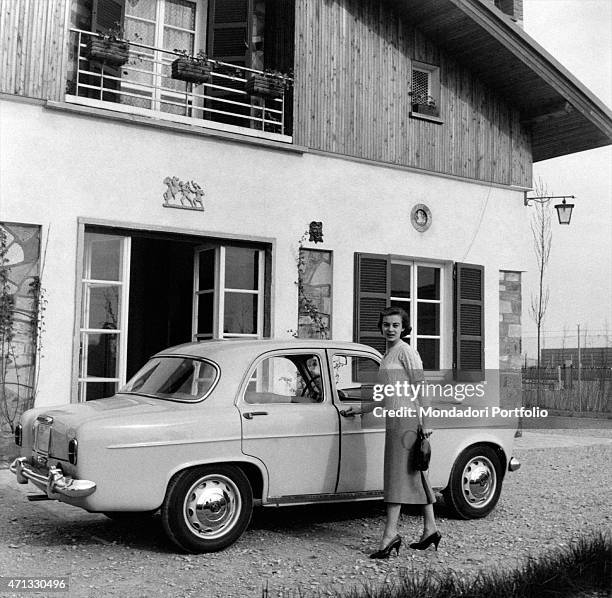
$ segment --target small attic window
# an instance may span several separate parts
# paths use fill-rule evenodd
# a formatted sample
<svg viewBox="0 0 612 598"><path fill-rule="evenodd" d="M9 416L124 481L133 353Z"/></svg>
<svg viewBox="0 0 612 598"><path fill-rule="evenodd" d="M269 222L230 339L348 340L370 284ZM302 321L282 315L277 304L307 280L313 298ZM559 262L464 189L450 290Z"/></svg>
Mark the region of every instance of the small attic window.
<svg viewBox="0 0 612 598"><path fill-rule="evenodd" d="M422 96L430 96L430 74L428 71L417 69L416 68L412 70L412 88L413 96L417 97Z"/></svg>
<svg viewBox="0 0 612 598"><path fill-rule="evenodd" d="M413 61L411 73L411 113L426 116L440 117L440 80L439 67L421 62Z"/></svg>

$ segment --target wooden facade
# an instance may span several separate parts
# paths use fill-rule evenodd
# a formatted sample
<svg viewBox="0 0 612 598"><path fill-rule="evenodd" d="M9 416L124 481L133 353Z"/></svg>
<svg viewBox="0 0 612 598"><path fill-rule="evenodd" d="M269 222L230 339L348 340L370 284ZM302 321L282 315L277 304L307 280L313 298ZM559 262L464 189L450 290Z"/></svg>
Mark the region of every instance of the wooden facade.
<svg viewBox="0 0 612 598"><path fill-rule="evenodd" d="M1 35L0 58L0 92L39 99L62 100L65 88L65 67L68 32L67 21L70 0L3 0L0 4L0 29Z"/></svg>
<svg viewBox="0 0 612 598"><path fill-rule="evenodd" d="M506 185L532 186L530 136L520 122L519 111L483 85L466 69L422 35L395 11L391 4L374 0L303 0L296 3L296 49L295 53L296 95L294 137L295 143L324 151ZM409 97L412 59L440 66L441 96L441 123L411 118Z"/></svg>
<svg viewBox="0 0 612 598"><path fill-rule="evenodd" d="M531 186L531 142L529 134L519 120L519 111L481 83L464 67L421 34L402 17L391 3L368 0L270 0L269 17L275 21L274 31L293 30L293 23L280 26L279 21L295 20L295 51L292 41L277 33L266 45L276 65L288 66L287 54L293 53L295 70L294 143L314 149L359 158L507 185ZM42 99L62 100L66 84L69 0L2 0L0 16L0 27L2 31L0 92ZM441 88L441 124L411 117L409 92L412 60L439 65Z"/></svg>

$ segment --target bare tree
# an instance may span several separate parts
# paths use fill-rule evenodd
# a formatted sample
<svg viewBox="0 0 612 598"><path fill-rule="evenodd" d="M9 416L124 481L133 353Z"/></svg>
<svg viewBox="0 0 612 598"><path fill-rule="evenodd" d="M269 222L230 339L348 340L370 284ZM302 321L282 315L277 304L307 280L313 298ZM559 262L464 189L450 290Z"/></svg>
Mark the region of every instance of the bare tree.
<svg viewBox="0 0 612 598"><path fill-rule="evenodd" d="M538 284L537 293L532 293L529 313L536 325L537 333L537 392L539 401L541 389L540 380L541 338L543 322L545 318L549 300L549 288L545 281L545 276L549 260L552 240L551 219L549 203L536 203L531 220L531 227L533 246L538 268ZM536 196L542 197L551 195L540 178L536 184L534 189Z"/></svg>

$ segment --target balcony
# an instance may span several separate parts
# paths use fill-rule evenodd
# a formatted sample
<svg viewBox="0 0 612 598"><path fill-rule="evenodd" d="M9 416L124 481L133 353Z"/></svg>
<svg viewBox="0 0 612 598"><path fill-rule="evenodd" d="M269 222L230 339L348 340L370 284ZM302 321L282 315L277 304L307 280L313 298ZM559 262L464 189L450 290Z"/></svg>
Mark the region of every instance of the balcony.
<svg viewBox="0 0 612 598"><path fill-rule="evenodd" d="M207 81L199 84L172 78L171 65L182 54L160 48L129 41L129 59L123 66L116 66L92 57L88 49L88 41L102 37L95 33L78 29L70 29L70 64L66 89L66 102L94 107L244 135L291 143L292 101L292 80L286 76L266 73L257 70L209 59L210 74ZM276 97L269 97L249 89L248 81L255 76L265 76L277 90Z"/></svg>

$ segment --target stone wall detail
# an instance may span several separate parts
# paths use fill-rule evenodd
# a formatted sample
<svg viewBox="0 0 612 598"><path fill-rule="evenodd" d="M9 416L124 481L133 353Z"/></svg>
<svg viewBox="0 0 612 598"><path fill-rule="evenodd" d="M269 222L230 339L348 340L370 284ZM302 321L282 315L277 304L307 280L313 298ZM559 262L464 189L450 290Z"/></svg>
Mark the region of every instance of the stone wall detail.
<svg viewBox="0 0 612 598"><path fill-rule="evenodd" d="M521 320L522 306L522 291L521 272L511 271L500 271L499 280L499 359L500 381L500 404L501 408L521 406L522 402L522 376L521 372L522 362L522 324Z"/></svg>

